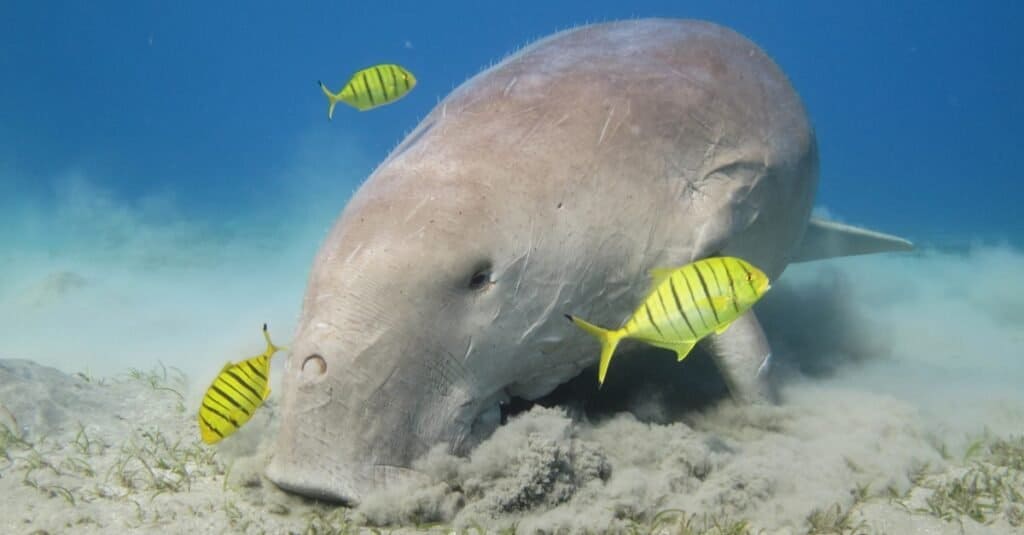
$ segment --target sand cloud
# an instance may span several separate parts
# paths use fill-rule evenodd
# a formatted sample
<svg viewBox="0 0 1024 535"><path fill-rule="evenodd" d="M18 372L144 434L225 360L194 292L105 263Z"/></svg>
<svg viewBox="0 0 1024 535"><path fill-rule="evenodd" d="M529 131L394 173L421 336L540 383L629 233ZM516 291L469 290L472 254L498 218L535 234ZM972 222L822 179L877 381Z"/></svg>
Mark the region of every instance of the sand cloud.
<svg viewBox="0 0 1024 535"><path fill-rule="evenodd" d="M741 407L727 401L721 387L698 387L701 382L715 382L714 372L699 357L680 366L663 353L634 354L628 369L618 370L619 384L599 393L580 382L592 383L592 370L530 410L517 415L467 458L456 458L434 450L417 467L431 476L431 482L370 497L360 508L369 521L386 524L436 520L453 522L457 526L516 524L522 530L625 528L662 510L677 509L724 519L743 519L774 532L803 532L811 515L837 510L878 529L907 524L894 505L861 505L867 500L899 496L914 488L915 473L943 473L985 431L1000 436L1019 431L1024 423L1024 394L1018 388L1024 369L1019 350L1022 332L1020 285L1005 284L1024 259L1019 251L1001 247L980 247L963 254L933 252L843 259L791 267L773 293L757 306L777 352L773 379L780 385L784 403L770 407ZM686 392L696 390L711 394L710 400Z"/></svg>

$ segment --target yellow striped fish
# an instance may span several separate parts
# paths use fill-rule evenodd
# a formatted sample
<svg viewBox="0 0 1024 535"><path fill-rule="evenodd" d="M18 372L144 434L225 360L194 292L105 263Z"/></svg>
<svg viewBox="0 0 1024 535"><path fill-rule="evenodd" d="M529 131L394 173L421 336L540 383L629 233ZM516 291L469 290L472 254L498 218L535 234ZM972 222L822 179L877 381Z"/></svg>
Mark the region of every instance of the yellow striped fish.
<svg viewBox="0 0 1024 535"><path fill-rule="evenodd" d="M206 392L198 413L198 423L202 440L208 444L213 444L232 434L247 422L258 408L270 395L269 376L271 358L276 352L286 348L274 346L271 340L265 323L262 330L268 346L263 353L238 363L229 363L225 365Z"/></svg>
<svg viewBox="0 0 1024 535"><path fill-rule="evenodd" d="M652 287L648 295L621 328L614 330L601 328L572 315L565 315L569 320L598 339L602 345L598 376L599 384L603 384L612 355L621 339L632 338L657 347L675 351L679 361L683 360L700 339L712 333L720 334L770 289L769 279L762 271L742 259L733 257L713 257L694 262L678 268L656 268L651 271Z"/></svg>
<svg viewBox="0 0 1024 535"><path fill-rule="evenodd" d="M379 64L356 72L342 89L337 93L332 93L323 82L318 81L319 86L329 100L328 118L332 119L335 106L338 102L343 102L352 106L361 111L366 111L396 101L404 96L415 87L417 81L411 72L396 64Z"/></svg>

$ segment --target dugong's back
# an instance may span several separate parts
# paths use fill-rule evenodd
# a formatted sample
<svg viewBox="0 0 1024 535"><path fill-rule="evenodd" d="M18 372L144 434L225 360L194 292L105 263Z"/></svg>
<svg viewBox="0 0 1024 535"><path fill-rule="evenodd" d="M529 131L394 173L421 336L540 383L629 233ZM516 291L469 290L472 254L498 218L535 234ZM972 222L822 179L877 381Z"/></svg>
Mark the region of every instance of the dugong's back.
<svg viewBox="0 0 1024 535"><path fill-rule="evenodd" d="M729 250L742 253L774 278L780 274L808 221L817 181L817 154L814 136L800 99L781 70L755 43L724 27L695 20L646 19L593 25L562 32L535 43L463 84L438 106L392 155L374 178L382 191L393 180L395 186L420 191L447 186L464 193L480 180L502 198L525 197L536 223L573 224L540 209L556 197L584 212L600 212L605 222L621 217L641 219L617 228L639 228L657 238L660 231L677 235L651 241L677 250L660 259L649 251L608 251L620 257L638 253L652 261L688 260ZM575 223L593 226L593 214L569 212ZM446 166L451 172L419 174L415 170ZM690 241L679 230L693 231L699 225L704 229Z"/></svg>

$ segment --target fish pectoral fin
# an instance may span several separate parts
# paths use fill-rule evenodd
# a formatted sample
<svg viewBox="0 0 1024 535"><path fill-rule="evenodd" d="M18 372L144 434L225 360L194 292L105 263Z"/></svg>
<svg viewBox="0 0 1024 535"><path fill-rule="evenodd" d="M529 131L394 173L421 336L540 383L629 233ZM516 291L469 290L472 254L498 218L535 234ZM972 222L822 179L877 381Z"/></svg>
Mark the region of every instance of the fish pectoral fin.
<svg viewBox="0 0 1024 535"><path fill-rule="evenodd" d="M732 305L732 301L731 297L727 296L717 296L711 298L711 302L716 310L720 311L728 309Z"/></svg>
<svg viewBox="0 0 1024 535"><path fill-rule="evenodd" d="M692 350L695 346L697 342L685 342L674 345L672 348L677 354L677 362L683 360Z"/></svg>
<svg viewBox="0 0 1024 535"><path fill-rule="evenodd" d="M720 311L726 310L732 306L731 299L725 296L711 298L711 303L715 310ZM714 329L714 334L721 334L726 331L735 319L733 319L724 322Z"/></svg>
<svg viewBox="0 0 1024 535"><path fill-rule="evenodd" d="M672 273L679 268L665 267L658 267L650 269L649 273L651 280L651 291L662 282L672 275Z"/></svg>

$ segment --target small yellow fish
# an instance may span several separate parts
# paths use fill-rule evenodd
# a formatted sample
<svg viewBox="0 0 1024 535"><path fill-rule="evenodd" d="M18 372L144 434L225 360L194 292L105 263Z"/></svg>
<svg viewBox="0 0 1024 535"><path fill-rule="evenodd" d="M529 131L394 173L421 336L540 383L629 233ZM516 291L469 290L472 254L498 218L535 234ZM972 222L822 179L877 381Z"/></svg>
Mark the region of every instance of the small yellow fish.
<svg viewBox="0 0 1024 535"><path fill-rule="evenodd" d="M621 328L614 330L604 329L571 315L565 315L569 320L599 340L602 345L598 376L599 384L603 384L612 355L621 339L632 338L656 347L675 351L679 361L683 360L700 339L712 333L720 334L770 289L770 281L762 271L742 259L731 257L713 257L700 260L678 268L658 268L651 270L652 286L648 295Z"/></svg>
<svg viewBox="0 0 1024 535"><path fill-rule="evenodd" d="M232 434L247 422L258 408L268 397L270 393L269 379L270 359L278 351L287 348L274 346L270 339L266 324L263 324L263 332L267 345L264 353L238 363L227 363L207 390L198 413L198 423L202 440L208 444L213 444Z"/></svg>
<svg viewBox="0 0 1024 535"><path fill-rule="evenodd" d="M364 111L396 101L404 96L415 87L417 81L411 72L396 64L379 64L356 72L338 93L332 93L323 82L318 81L319 86L329 100L328 118L332 119L335 106L338 102L343 102L352 106L360 111Z"/></svg>

